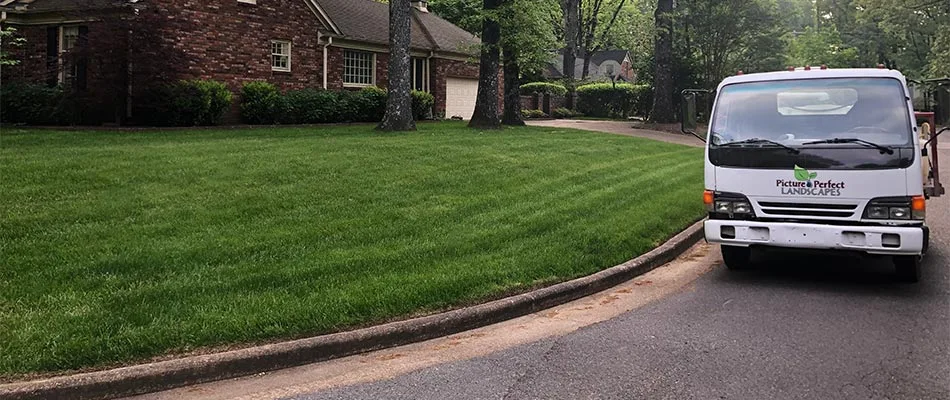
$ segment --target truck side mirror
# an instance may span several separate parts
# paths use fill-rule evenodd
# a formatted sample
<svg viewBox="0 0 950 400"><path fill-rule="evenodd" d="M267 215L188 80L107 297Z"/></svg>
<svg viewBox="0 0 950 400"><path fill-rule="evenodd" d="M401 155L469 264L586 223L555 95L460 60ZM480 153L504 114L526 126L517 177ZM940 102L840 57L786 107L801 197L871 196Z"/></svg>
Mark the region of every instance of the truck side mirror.
<svg viewBox="0 0 950 400"><path fill-rule="evenodd" d="M697 93L710 93L709 91L700 89L687 89L682 92L683 95L681 109L681 132L692 135L705 142L707 140L703 137L695 132L698 126L697 115Z"/></svg>
<svg viewBox="0 0 950 400"><path fill-rule="evenodd" d="M683 100L681 106L681 132L695 135L695 132L698 126L697 120L696 103L696 99L697 97L695 92L687 92L683 94Z"/></svg>

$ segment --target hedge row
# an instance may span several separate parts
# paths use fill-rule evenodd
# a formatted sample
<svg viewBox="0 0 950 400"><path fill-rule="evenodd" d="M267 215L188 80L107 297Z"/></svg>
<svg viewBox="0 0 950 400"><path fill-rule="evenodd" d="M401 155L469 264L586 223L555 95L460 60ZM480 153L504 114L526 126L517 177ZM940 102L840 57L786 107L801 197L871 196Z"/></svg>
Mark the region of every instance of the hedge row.
<svg viewBox="0 0 950 400"><path fill-rule="evenodd" d="M645 116L649 111L652 101L652 88L647 85L635 85L624 83L595 83L581 86L576 89L578 97L577 110L588 116L599 117L625 118L631 115Z"/></svg>
<svg viewBox="0 0 950 400"><path fill-rule="evenodd" d="M15 81L0 85L0 122L36 125L57 125L98 124L103 122L105 118L112 117L111 110L105 109L86 93L69 92L58 86L50 87L44 84L35 84Z"/></svg>
<svg viewBox="0 0 950 400"><path fill-rule="evenodd" d="M274 85L266 82L248 82L242 89L241 115L244 122L250 124L297 124L351 122L377 122L383 119L387 98L386 90L375 87L366 87L357 92L349 91L331 91L315 89L306 89L290 91L282 94ZM427 92L412 91L413 112L417 120L431 119L434 97Z"/></svg>
<svg viewBox="0 0 950 400"><path fill-rule="evenodd" d="M523 95L544 94L559 96L563 96L567 94L567 90L566 87L560 84L545 82L532 82L520 86L521 92Z"/></svg>
<svg viewBox="0 0 950 400"><path fill-rule="evenodd" d="M378 122L383 118L387 97L386 91L376 87L367 87L357 92L305 89L281 93L274 85L264 82L250 82L242 88L241 116L248 124L285 124L359 122ZM194 126L219 124L232 103L232 93L224 83L206 80L185 80L167 84L159 84L147 89L133 112L138 124L154 126ZM7 123L21 123L35 125L95 124L103 122L88 119L97 115L90 103L75 93L67 93L60 87L49 87L43 84L12 82L0 86L0 121ZM413 113L417 119L433 119L434 97L429 93L412 91Z"/></svg>
<svg viewBox="0 0 950 400"><path fill-rule="evenodd" d="M174 83L158 85L149 89L141 104L134 113L141 124L157 126L208 126L218 124L231 105L233 95L224 83L208 80L183 80Z"/></svg>

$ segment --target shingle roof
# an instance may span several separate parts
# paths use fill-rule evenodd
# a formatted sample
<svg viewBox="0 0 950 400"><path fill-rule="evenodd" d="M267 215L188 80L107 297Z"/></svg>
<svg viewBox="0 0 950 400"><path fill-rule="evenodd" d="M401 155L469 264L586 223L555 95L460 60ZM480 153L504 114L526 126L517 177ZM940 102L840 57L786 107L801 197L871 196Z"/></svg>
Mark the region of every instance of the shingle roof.
<svg viewBox="0 0 950 400"><path fill-rule="evenodd" d="M612 60L617 62L622 63L624 59L627 55L629 51L623 50L606 50L592 53L591 59L592 63L599 65L607 60Z"/></svg>
<svg viewBox="0 0 950 400"><path fill-rule="evenodd" d="M71 11L97 9L106 8L136 2L129 0L14 0L13 2L1 8L8 12L27 13L37 13L53 11ZM6 2L0 0L0 4Z"/></svg>
<svg viewBox="0 0 950 400"><path fill-rule="evenodd" d="M330 20L337 26L346 38L381 44L388 44L389 5L371 0L316 0L328 15ZM447 51L461 53L470 53L479 43L476 37L434 14L413 9L413 20L411 26L411 47L418 49Z"/></svg>

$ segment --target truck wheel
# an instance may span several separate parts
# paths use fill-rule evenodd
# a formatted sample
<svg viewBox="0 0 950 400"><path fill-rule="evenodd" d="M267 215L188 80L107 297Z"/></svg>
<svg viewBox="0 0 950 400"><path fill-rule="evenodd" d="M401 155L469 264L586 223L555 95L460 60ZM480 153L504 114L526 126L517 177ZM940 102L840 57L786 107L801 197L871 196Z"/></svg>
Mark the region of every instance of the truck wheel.
<svg viewBox="0 0 950 400"><path fill-rule="evenodd" d="M894 256L895 269L897 277L901 282L914 283L918 282L921 276L921 272L920 263L921 257L916 255L911 256Z"/></svg>
<svg viewBox="0 0 950 400"><path fill-rule="evenodd" d="M721 249L724 263L729 270L737 270L746 269L750 266L751 250L749 247L726 246L722 244Z"/></svg>

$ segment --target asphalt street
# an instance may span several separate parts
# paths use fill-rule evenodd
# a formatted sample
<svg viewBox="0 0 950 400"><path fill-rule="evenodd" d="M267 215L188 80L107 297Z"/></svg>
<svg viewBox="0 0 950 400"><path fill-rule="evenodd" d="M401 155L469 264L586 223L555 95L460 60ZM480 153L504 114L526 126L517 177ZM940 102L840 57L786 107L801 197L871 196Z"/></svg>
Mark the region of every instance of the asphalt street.
<svg viewBox="0 0 950 400"><path fill-rule="evenodd" d="M932 228L932 249L924 263L923 280L918 284L894 283L890 260L790 253L759 255L758 269L733 273L720 266L703 275L686 289L606 321L587 326L566 335L551 337L470 359L435 365L384 380L341 387L289 397L295 399L788 399L950 399L950 198L945 197L928 202L928 222ZM950 177L950 162L941 166L943 176ZM941 151L942 158L950 161L950 151Z"/></svg>

